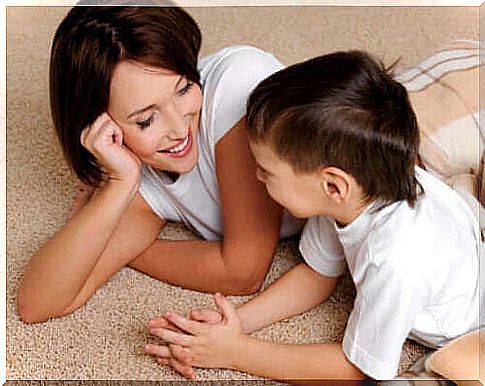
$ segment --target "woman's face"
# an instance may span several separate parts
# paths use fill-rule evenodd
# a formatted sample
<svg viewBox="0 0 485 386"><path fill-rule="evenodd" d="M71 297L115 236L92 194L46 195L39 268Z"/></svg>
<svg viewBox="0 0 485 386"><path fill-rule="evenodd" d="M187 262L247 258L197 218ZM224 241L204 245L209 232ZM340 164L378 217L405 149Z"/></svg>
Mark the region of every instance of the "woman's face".
<svg viewBox="0 0 485 386"><path fill-rule="evenodd" d="M115 122L121 127L123 134L123 143L143 162L153 167L161 170L179 173L187 173L196 165L198 156L197 137L202 99L202 93L200 87L186 78L169 70L152 67L133 61L123 61L116 66L111 83L108 113Z"/></svg>

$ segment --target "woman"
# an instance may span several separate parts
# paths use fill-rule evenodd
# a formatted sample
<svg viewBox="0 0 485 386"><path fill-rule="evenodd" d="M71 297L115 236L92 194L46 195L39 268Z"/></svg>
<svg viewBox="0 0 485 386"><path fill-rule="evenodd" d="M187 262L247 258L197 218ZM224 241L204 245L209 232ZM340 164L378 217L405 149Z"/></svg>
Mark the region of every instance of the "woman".
<svg viewBox="0 0 485 386"><path fill-rule="evenodd" d="M74 7L62 22L55 35L51 55L51 108L55 127L66 159L81 181L96 188L95 194L60 230L37 251L27 265L18 295L19 314L25 322L37 322L71 313L82 305L116 272L127 265L158 279L194 290L232 294L248 294L258 290L269 268L278 238L292 235L301 229L301 223L285 213L272 201L256 178L255 164L249 150L245 130L244 112L247 96L259 81L281 68L281 64L271 55L253 47L239 46L224 49L197 62L201 39L199 27L186 12L176 7ZM201 235L202 239L181 241L158 240L157 236L167 220L183 222Z"/></svg>

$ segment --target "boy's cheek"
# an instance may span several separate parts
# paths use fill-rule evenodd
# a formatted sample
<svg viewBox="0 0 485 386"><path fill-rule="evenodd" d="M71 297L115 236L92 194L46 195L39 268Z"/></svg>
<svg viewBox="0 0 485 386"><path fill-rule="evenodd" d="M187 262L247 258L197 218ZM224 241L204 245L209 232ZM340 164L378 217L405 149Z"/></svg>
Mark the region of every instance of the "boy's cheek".
<svg viewBox="0 0 485 386"><path fill-rule="evenodd" d="M274 189L272 185L267 183L265 183L265 186L268 193L273 200L277 202L281 205L283 205L283 203L279 198L278 191Z"/></svg>

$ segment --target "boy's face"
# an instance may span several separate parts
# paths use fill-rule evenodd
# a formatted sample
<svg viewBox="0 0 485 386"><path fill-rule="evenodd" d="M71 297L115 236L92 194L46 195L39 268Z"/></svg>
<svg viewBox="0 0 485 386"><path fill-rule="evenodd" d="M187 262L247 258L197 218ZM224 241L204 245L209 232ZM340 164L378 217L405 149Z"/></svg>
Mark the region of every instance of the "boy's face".
<svg viewBox="0 0 485 386"><path fill-rule="evenodd" d="M325 201L323 197L321 186L321 176L319 172L305 173L296 173L289 163L279 157L270 146L264 143L255 143L250 140L250 147L257 163L257 179L264 183L269 194L274 200L287 209L293 216L301 218L306 218L324 213L322 206Z"/></svg>

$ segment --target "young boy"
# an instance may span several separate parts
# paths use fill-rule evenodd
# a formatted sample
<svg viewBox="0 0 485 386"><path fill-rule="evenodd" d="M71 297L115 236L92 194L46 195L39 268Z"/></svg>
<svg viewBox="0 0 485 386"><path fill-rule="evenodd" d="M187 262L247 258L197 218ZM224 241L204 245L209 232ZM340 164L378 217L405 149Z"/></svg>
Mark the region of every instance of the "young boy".
<svg viewBox="0 0 485 386"><path fill-rule="evenodd" d="M168 346L147 345L146 352L157 355L159 363L170 364L189 379L195 377L191 366L230 368L269 378L284 379L390 379L396 375L404 340L410 338L431 347L439 347L456 337L479 327L479 304L483 304L483 294L479 286L479 235L478 222L467 205L452 189L415 165L419 141L417 122L404 87L393 79L385 68L364 52L352 51L326 55L284 69L260 83L249 99L247 119L251 148L258 165L258 176L274 199L296 216L309 219L301 237L300 250L306 263L293 268L262 293L237 309L218 293L214 296L221 315L206 311L192 311L190 320L172 312L149 322L150 332L167 340ZM246 334L275 322L306 311L326 300L332 292L339 277L348 267L356 287L356 300L341 344L278 344L252 338Z"/></svg>

